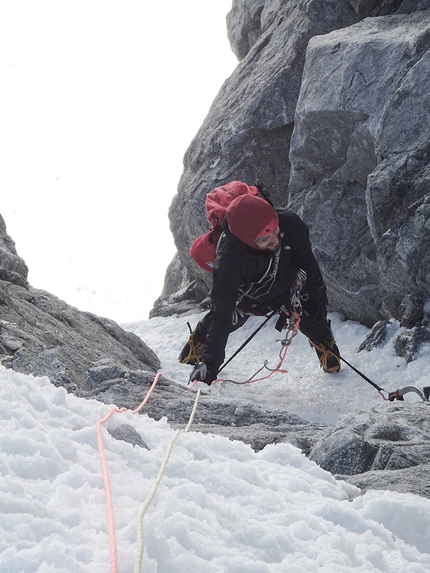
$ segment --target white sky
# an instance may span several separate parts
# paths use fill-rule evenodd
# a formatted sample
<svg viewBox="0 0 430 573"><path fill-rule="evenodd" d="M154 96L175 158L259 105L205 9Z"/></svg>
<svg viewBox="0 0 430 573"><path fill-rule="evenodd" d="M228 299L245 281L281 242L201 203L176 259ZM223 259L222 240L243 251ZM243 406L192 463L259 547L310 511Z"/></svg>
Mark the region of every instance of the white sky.
<svg viewBox="0 0 430 573"><path fill-rule="evenodd" d="M2 161L0 172L0 211L19 252L30 268L29 280L33 286L47 290L77 307L121 321L144 318L161 292L165 270L175 251L168 223L167 212L182 172L183 155L202 122L218 90L237 64L227 39L225 17L231 7L231 0L168 0L161 3L140 1L60 0L0 0L0 154ZM140 304L141 314L134 315Z"/></svg>

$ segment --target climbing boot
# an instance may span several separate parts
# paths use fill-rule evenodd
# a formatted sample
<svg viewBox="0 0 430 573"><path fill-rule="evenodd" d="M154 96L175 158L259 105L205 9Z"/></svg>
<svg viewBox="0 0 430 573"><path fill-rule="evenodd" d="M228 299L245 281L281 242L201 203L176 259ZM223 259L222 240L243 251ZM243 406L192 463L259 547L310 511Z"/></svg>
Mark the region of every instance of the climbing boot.
<svg viewBox="0 0 430 573"><path fill-rule="evenodd" d="M204 349L204 343L200 342L195 339L195 333L191 331L188 341L183 348L179 356L179 362L183 364L195 365L201 362L202 357Z"/></svg>
<svg viewBox="0 0 430 573"><path fill-rule="evenodd" d="M317 343L309 339L311 346L313 346L317 354L321 366L326 373L338 372L340 369L340 353L330 328L330 322L327 321L330 335L329 340L322 343Z"/></svg>
<svg viewBox="0 0 430 573"><path fill-rule="evenodd" d="M326 373L331 373L340 371L340 364L339 351L337 346L335 343L329 347L327 344L328 343L318 344L311 342L311 344L314 348L318 356L321 366Z"/></svg>

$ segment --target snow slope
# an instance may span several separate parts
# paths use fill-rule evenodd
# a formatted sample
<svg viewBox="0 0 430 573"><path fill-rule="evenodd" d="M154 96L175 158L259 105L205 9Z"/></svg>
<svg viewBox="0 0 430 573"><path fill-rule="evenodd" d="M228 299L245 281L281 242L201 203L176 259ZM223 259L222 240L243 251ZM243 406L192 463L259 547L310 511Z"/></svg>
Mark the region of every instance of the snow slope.
<svg viewBox="0 0 430 573"><path fill-rule="evenodd" d="M356 572L423 573L430 570L430 500L413 495L371 490L362 496L357 488L333 478L289 444L270 445L257 454L245 444L217 436L200 434L192 430L176 435L166 420L154 421L144 414L114 413L102 427L104 450L110 477L115 521L116 543L110 545L104 484L97 440L97 422L108 415L112 408L93 400L80 399L51 384L48 379L23 375L0 368L1 431L0 436L0 571L6 573L99 573L108 571L158 573L261 573ZM323 375L306 340L299 334L289 349L286 362L289 374L275 374L266 381L244 386L221 385L221 392L243 399L285 407L309 418L329 421L350 409L368 408L382 400L375 390L346 367L337 375ZM407 366L393 354L392 338L399 329L394 323L385 346L368 354L354 352L368 329L333 315L333 328L344 356L389 390L410 380L423 382L423 372L429 367L429 347L423 349L418 359ZM141 335L160 356L164 373L186 385L190 367L176 364L176 356L187 334L186 321L198 321L198 317L155 319L125 326ZM278 334L269 323L229 367L229 377L246 378L260 365L263 357L276 363ZM139 560L138 531L139 515L175 436L175 441L158 489L143 518L143 558ZM150 450L114 439L107 431L123 424L133 425ZM244 330L232 336L231 347L235 349L258 323L254 318ZM110 547L117 547L117 560L111 558Z"/></svg>

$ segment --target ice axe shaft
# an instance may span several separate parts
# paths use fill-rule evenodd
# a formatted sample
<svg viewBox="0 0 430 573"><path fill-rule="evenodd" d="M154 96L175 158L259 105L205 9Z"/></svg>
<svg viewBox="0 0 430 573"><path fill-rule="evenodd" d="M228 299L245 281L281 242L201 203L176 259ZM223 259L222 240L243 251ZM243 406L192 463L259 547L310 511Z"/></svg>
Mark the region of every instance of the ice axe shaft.
<svg viewBox="0 0 430 573"><path fill-rule="evenodd" d="M264 326L274 315L277 311L272 311L266 318L260 326L247 338L244 342L234 353L220 368L218 371L218 375L227 365L227 364L231 362L239 353L255 336Z"/></svg>

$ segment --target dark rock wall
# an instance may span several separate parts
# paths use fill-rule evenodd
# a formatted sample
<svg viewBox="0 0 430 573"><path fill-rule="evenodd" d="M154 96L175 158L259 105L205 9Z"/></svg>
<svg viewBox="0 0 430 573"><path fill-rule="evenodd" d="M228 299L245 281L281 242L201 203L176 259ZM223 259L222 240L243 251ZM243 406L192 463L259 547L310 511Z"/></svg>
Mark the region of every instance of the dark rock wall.
<svg viewBox="0 0 430 573"><path fill-rule="evenodd" d="M430 76L430 11L407 15L393 15L367 19L351 27L313 38L309 43L291 145L290 159L292 166L289 188L289 204L310 223L316 254L321 264L331 295L331 304L346 315L370 326L378 318L393 316L400 319L399 308L405 296L413 294L427 298L430 286L426 277L429 264L426 254L428 235L426 227L428 194L428 128L430 124L429 86Z"/></svg>
<svg viewBox="0 0 430 573"><path fill-rule="evenodd" d="M313 245L328 286L330 308L369 326L382 319L394 317L401 320L400 309L407 296L424 301L429 298L430 280L428 269L428 160L430 52L430 1L368 0L302 0L298 2L275 0L235 0L227 17L228 33L233 49L240 61L230 78L226 80L184 157L184 170L169 215L178 253L166 276L165 289L153 309L152 316L192 311L208 294L211 278L190 259L189 249L194 239L208 229L204 206L205 194L214 187L234 179L264 183L276 205L288 206L303 216L310 228Z"/></svg>
<svg viewBox="0 0 430 573"><path fill-rule="evenodd" d="M21 286L27 286L28 267L22 258L18 256L14 242L7 232L5 221L0 213L0 280L8 281Z"/></svg>

